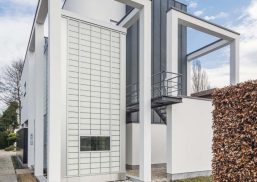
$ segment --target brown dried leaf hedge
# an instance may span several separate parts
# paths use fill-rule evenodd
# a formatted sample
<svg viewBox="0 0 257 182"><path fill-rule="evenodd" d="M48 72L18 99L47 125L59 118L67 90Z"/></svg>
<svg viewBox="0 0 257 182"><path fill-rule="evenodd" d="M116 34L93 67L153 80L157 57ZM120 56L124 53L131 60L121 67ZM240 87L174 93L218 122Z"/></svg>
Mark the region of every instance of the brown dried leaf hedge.
<svg viewBox="0 0 257 182"><path fill-rule="evenodd" d="M213 178L214 182L257 182L257 81L250 81L236 85L215 90L213 94L213 103L214 107L213 116L213 129L214 133L213 140L213 159L212 163L213 173Z"/></svg>

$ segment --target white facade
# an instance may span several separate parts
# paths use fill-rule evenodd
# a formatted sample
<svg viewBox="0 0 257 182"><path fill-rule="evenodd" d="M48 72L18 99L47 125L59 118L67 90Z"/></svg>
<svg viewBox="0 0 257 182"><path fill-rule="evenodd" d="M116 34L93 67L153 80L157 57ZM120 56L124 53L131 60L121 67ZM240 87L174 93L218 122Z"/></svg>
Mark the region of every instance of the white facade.
<svg viewBox="0 0 257 182"><path fill-rule="evenodd" d="M27 86L28 82L29 75L28 77L29 71L29 64L25 62L23 68L23 70L21 78L21 94L22 92L21 100L22 104L21 109L21 124L24 124L28 119L28 99L27 94L28 90Z"/></svg>
<svg viewBox="0 0 257 182"><path fill-rule="evenodd" d="M47 113L47 109L46 107L47 103L47 99L46 68L47 61L46 59L46 55L44 55L44 44L45 40L44 36L40 36L41 40L40 49L41 49L40 53L36 53L36 49L30 49L27 54L25 59L24 64L21 81L22 89L22 98L21 96L22 104L21 119L21 123L24 127L28 127L28 167L35 167L35 146L40 152L42 156L43 154L43 143L42 143L37 148L35 145L36 141L35 140L35 134L37 133L35 123L37 119L36 118L37 112L41 112L37 115L41 117L41 122L38 122L43 125L38 126L40 133L45 131L42 128L44 127L43 122L44 124L44 117ZM38 58L38 62L35 62L36 55ZM38 138L41 138L41 142L43 142L43 137ZM40 98L39 102L35 100ZM36 103L40 103L38 106ZM40 134L43 135L43 133Z"/></svg>
<svg viewBox="0 0 257 182"><path fill-rule="evenodd" d="M62 43L60 49L62 54L61 75L61 80L58 81L61 88L58 92L59 96L64 96L60 103L61 123L61 146L63 150L59 153L61 165L61 181L79 178L87 180L99 178L100 173L102 175L101 180L112 180L119 179L125 172L125 102L119 98L124 97L125 83L125 42L126 30L122 28L116 27L109 22L93 20L92 17L85 17L63 10L60 27L62 27L60 36ZM31 40L32 49L27 52L21 83L25 85L23 89L26 94L23 99L22 122L28 121L29 135L28 158L28 166L35 169L35 175L39 177L43 175L43 163L47 160L45 155L43 155L43 142L44 136L43 131L47 128L44 124L44 117L51 114L51 97L52 93L51 88L51 83L54 78L51 75L51 65L44 55L44 44L39 43L45 40L43 34L40 40L37 27L35 27ZM80 152L80 136L108 136L111 138L110 143L111 147L110 151L104 152ZM48 148L51 148L52 139L50 134L51 130L46 131L48 140ZM48 169L53 167L51 158L52 152L48 153ZM51 177L51 175L57 175L50 171L48 181L55 181L56 177ZM48 128L51 124L51 117L48 116ZM50 44L49 49L45 54L52 52ZM36 130L36 125L41 125L40 130ZM57 137L57 130L55 130L55 137ZM51 40L51 29L49 33ZM39 158L45 156L44 160ZM56 160L54 164L59 164ZM35 145L39 145L36 149Z"/></svg>
<svg viewBox="0 0 257 182"><path fill-rule="evenodd" d="M194 98L183 98L183 103L174 105L168 108L168 112L171 113L171 118L168 118L168 126L171 125L171 140L168 140L167 147L170 147L171 153L167 157L168 160L171 160L171 164L167 169L167 173L172 174L173 178L171 179L182 179L186 177L190 177L211 175L212 146L212 112L213 108L211 100Z"/></svg>
<svg viewBox="0 0 257 182"><path fill-rule="evenodd" d="M124 89L124 84L121 83L121 78L124 77L120 70L125 63L122 59L121 53L123 37L126 33L119 30L92 24L92 22L88 22L70 17L65 17L63 20L67 26L67 59L66 102L67 116L66 120L67 152L67 176L80 176L92 174L119 173L122 167L120 157L125 155L120 153L123 142L120 134L125 132L120 123L125 122L123 105L121 99L121 90ZM80 151L80 137L84 136L107 136L111 137L111 151L85 152Z"/></svg>
<svg viewBox="0 0 257 182"><path fill-rule="evenodd" d="M152 85L151 64L152 12L151 1L147 0L86 0L66 0L63 10L59 1L40 0L25 60L21 83L23 87L22 110L22 123L27 123L28 129L28 167L33 168L36 176L41 179L44 174L43 168L47 169L47 180L51 182L67 181L104 181L125 180L126 166L136 166L140 169L138 181L151 181L151 168L153 164L167 166L167 173L170 178L177 179L200 175L209 175L211 170L212 117L211 112L213 108L210 100L193 99L185 97L181 98L182 103L167 106L167 125L161 124L157 125L151 124L152 118ZM219 42L210 48L188 56L188 61L222 47L231 43L231 84L237 83L238 77L238 35L214 26L202 28L205 24L174 10L168 13L167 33L167 52L167 71L178 73L178 30L177 26L182 22L188 26L204 30L208 29L212 34L218 35L227 40ZM140 28L139 37L139 102L138 107L140 123L134 123L126 124L126 37L127 29L139 19ZM87 142L99 137L106 139L103 149L93 149L93 143L88 150ZM49 25L48 51L44 51L44 23L48 13ZM135 8L118 26L115 22L121 21L125 14L126 4Z"/></svg>

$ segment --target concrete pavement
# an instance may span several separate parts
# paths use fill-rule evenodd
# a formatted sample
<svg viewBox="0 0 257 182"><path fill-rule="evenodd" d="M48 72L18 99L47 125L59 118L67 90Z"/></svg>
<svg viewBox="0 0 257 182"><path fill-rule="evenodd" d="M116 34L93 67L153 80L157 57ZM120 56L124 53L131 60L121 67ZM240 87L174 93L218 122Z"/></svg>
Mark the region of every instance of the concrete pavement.
<svg viewBox="0 0 257 182"><path fill-rule="evenodd" d="M1 150L0 151L0 182L17 182L17 178L15 172L11 158L12 155L15 155L15 152L8 152Z"/></svg>

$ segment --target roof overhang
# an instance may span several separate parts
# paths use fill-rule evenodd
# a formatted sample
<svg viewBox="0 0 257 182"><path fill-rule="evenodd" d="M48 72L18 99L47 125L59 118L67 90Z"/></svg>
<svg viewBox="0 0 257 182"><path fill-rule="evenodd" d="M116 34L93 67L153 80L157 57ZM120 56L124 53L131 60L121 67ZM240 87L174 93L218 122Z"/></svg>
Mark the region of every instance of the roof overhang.
<svg viewBox="0 0 257 182"><path fill-rule="evenodd" d="M150 0L114 0L116 1L127 5L138 9L142 9L143 8L145 3Z"/></svg>
<svg viewBox="0 0 257 182"><path fill-rule="evenodd" d="M178 23L187 27L190 27L194 29L208 34L216 37L230 41L237 38L240 34L236 32L224 27L207 21L203 19L181 11L175 8L172 8L167 12L172 14L171 16L178 19Z"/></svg>
<svg viewBox="0 0 257 182"><path fill-rule="evenodd" d="M24 62L25 63L28 52L29 51L33 52L35 49L35 23L42 24L45 22L47 16L48 10L48 0L38 0L38 2L35 15L34 18L31 30L30 37L28 42L26 51L25 55Z"/></svg>

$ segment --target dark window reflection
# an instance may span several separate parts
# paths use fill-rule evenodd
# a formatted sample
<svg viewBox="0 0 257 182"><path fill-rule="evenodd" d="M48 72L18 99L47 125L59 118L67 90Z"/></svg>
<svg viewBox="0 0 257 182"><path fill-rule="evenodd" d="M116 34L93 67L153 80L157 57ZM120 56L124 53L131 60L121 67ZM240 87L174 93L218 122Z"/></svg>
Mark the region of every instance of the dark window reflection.
<svg viewBox="0 0 257 182"><path fill-rule="evenodd" d="M84 136L80 137L80 151L106 151L110 150L110 137L100 137L92 136L94 137L88 136Z"/></svg>

